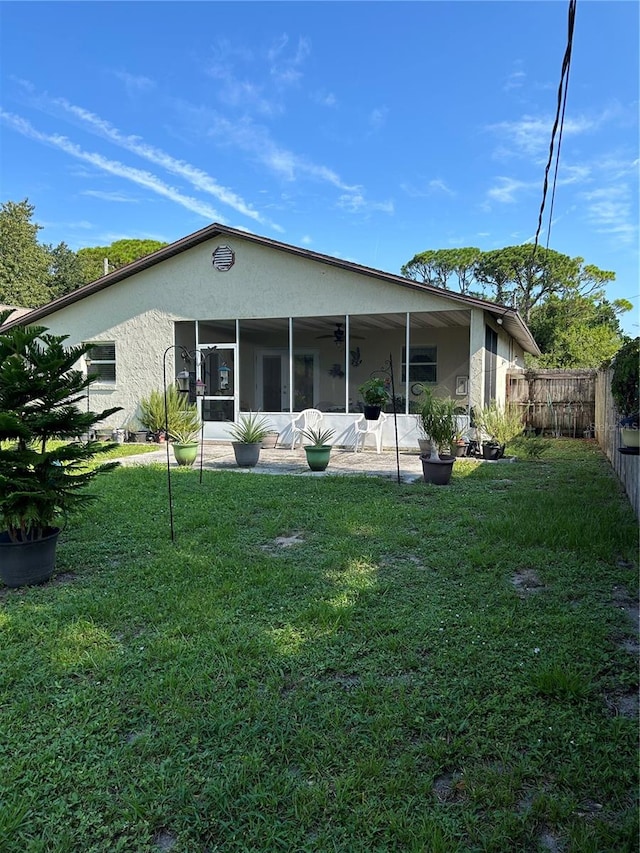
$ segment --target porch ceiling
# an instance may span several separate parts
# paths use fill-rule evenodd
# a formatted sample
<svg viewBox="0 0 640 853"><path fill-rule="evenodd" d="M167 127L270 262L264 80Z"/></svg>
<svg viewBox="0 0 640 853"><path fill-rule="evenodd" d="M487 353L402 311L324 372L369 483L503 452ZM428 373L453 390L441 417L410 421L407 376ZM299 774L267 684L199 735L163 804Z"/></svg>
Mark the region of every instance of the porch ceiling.
<svg viewBox="0 0 640 853"><path fill-rule="evenodd" d="M454 310L454 311L411 313L412 328L429 328L468 327L470 323L470 314L468 310ZM350 329L358 332L405 329L406 313L389 313L389 314L359 315L350 317ZM344 314L318 317L293 317L294 330L320 334L333 332L337 323L345 324ZM273 331L283 329L283 318L269 318L265 319L241 319L241 328L254 331L262 330Z"/></svg>

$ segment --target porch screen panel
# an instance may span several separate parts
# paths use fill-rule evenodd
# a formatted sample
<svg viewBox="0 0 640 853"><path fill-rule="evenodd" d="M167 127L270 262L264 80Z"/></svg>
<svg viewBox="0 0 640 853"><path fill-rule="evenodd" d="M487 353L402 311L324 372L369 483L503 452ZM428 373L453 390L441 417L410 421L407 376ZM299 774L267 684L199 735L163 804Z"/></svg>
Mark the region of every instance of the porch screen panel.
<svg viewBox="0 0 640 853"><path fill-rule="evenodd" d="M310 354L297 354L294 355L294 411L300 411L306 408L314 408L314 357Z"/></svg>
<svg viewBox="0 0 640 853"><path fill-rule="evenodd" d="M484 397L485 405L496 399L497 379L497 351L498 337L496 332L487 325L485 335L485 365L484 388Z"/></svg>

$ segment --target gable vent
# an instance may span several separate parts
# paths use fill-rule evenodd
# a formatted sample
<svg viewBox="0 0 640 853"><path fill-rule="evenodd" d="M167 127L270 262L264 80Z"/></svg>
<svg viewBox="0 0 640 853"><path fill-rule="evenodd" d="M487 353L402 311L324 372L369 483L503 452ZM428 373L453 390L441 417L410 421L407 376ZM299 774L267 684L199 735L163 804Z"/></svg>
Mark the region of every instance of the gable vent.
<svg viewBox="0 0 640 853"><path fill-rule="evenodd" d="M235 256L233 250L227 246L219 246L212 254L212 262L215 269L219 271L227 271L232 267L235 261Z"/></svg>

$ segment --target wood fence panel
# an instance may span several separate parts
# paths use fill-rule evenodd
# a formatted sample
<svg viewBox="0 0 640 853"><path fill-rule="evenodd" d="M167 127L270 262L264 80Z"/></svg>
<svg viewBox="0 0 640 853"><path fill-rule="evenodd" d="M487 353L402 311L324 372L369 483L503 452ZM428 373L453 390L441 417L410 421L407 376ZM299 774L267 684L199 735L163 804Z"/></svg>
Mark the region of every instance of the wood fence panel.
<svg viewBox="0 0 640 853"><path fill-rule="evenodd" d="M585 432L592 433L595 420L595 370L522 370L508 374L507 393L507 400L521 408L525 424L536 431L558 436L581 438Z"/></svg>
<svg viewBox="0 0 640 853"><path fill-rule="evenodd" d="M596 438L600 446L607 457L625 489L636 515L640 520L640 455L623 455L617 450L620 446L620 431L618 425L620 416L616 410L611 393L611 386L612 370L599 370L596 377L595 392L595 422Z"/></svg>

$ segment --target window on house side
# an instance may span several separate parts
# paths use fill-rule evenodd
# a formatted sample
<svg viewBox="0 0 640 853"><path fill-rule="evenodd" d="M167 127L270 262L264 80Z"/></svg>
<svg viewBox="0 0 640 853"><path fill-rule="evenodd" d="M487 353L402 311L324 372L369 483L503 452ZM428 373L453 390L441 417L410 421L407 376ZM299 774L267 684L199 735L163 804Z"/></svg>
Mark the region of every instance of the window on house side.
<svg viewBox="0 0 640 853"><path fill-rule="evenodd" d="M437 383L437 346L411 346L409 352L409 382ZM402 376L401 381L406 382L406 347L402 347Z"/></svg>
<svg viewBox="0 0 640 853"><path fill-rule="evenodd" d="M96 343L91 343L91 347L87 354L90 361L90 373L98 375L97 382L110 383L115 383L116 377L116 362L115 343L111 342L100 342Z"/></svg>

